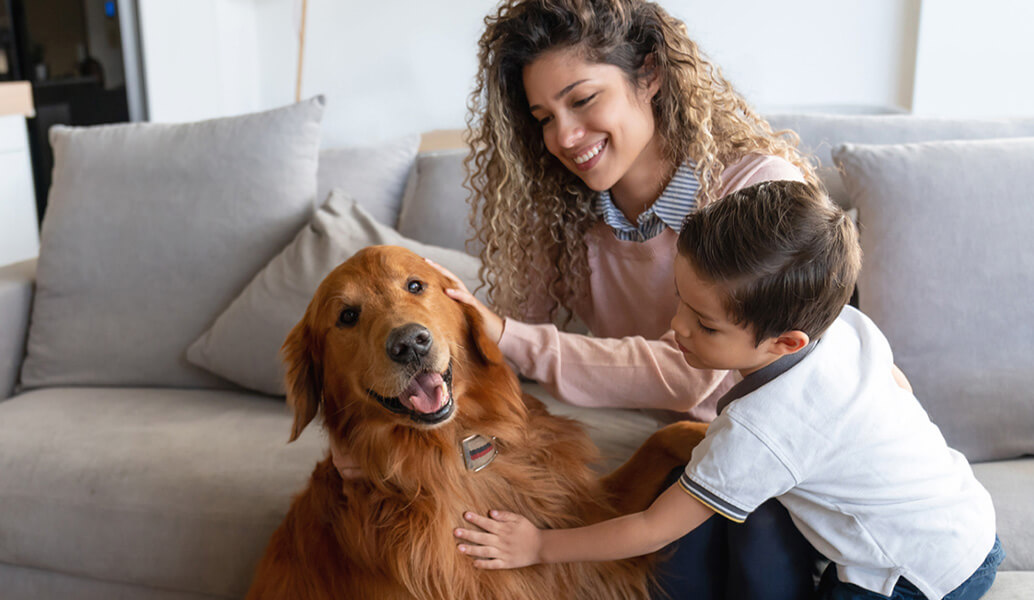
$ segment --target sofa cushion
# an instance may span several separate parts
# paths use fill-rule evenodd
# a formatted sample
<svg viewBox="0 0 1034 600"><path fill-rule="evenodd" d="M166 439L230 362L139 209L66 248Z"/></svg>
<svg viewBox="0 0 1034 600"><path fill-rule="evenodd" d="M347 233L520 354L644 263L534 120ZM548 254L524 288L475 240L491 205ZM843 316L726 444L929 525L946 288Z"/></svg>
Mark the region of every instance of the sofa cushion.
<svg viewBox="0 0 1034 600"><path fill-rule="evenodd" d="M332 189L338 188L347 190L365 210L379 222L392 227L396 226L402 199L408 177L412 170L421 139L419 135L415 134L377 145L323 150L319 153L316 200L321 203L327 199Z"/></svg>
<svg viewBox="0 0 1034 600"><path fill-rule="evenodd" d="M467 252L466 242L474 236L469 217L468 191L463 187L465 175L463 161L467 155L466 149L455 149L420 153L406 189L399 216L398 229L403 236L429 244ZM474 246L469 249L470 253L477 254L481 247Z"/></svg>
<svg viewBox="0 0 1034 600"><path fill-rule="evenodd" d="M233 391L118 388L50 388L26 392L0 404L0 563L53 571L73 576L227 597L243 597L258 561L272 533L285 514L293 495L300 491L327 446L318 427L309 427L298 442L287 444L292 421L282 401Z"/></svg>
<svg viewBox="0 0 1034 600"><path fill-rule="evenodd" d="M277 395L284 393L283 368L279 351L290 330L302 316L318 286L331 270L366 246L384 244L403 246L450 269L473 290L476 286L480 261L461 252L420 243L404 237L394 230L379 223L343 190L334 190L308 226L303 228L289 245L263 268L202 336L188 349L187 358L193 363L252 390Z"/></svg>
<svg viewBox="0 0 1034 600"><path fill-rule="evenodd" d="M820 162L819 174L832 198L842 204L850 206L850 199L846 192L841 176L832 159L831 150L844 143L875 144L890 144L932 141L1023 137L1034 136L1034 118L998 119L961 119L913 116L909 115L848 115L796 113L792 114L774 113L765 115L766 119L775 130L791 129L800 136L802 150L815 156Z"/></svg>
<svg viewBox="0 0 1034 600"><path fill-rule="evenodd" d="M1034 571L1034 497L1034 458L1029 458L973 464L974 475L991 494L995 508L999 535L1007 555L1001 566L1003 570ZM1028 589L1029 597L1034 597L1034 585Z"/></svg>
<svg viewBox="0 0 1034 600"><path fill-rule="evenodd" d="M843 170L846 187L859 212L864 263L858 284L859 307L881 327L894 349L896 361L911 381L917 396L948 441L972 461L1010 458L1034 452L1034 370L1030 369L1032 348L1030 323L1034 321L1034 221L1031 217L1031 191L1034 187L1034 137L1003 140L954 141L882 146L846 145L834 151L834 158Z"/></svg>
<svg viewBox="0 0 1034 600"><path fill-rule="evenodd" d="M229 385L185 361L185 351L260 268L279 252L314 214L318 149L323 100L317 98L290 106L257 114L186 124L131 124L84 128L54 127L50 134L55 160L53 181L43 225L34 304L21 382L28 387L63 385L145 385L185 387L225 387Z"/></svg>

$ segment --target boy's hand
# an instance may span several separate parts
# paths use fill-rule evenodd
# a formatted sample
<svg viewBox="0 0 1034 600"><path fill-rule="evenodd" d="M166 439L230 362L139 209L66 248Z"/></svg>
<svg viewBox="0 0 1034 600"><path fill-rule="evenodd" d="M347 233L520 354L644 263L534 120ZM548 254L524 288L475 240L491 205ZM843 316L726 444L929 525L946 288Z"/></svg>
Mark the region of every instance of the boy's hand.
<svg viewBox="0 0 1034 600"><path fill-rule="evenodd" d="M459 528L454 533L456 537L472 543L458 545L459 552L478 558L474 562L475 567L486 569L504 569L517 568L541 563L541 554L542 538L541 531L523 516L503 511L490 511L491 519L472 513L465 513L464 518L484 531L482 532Z"/></svg>

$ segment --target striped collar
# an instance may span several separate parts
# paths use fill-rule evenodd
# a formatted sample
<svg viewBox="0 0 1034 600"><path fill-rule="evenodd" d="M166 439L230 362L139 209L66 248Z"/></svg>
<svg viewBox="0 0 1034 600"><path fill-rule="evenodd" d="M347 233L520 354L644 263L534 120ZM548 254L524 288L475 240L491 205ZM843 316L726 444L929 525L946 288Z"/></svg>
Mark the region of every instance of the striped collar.
<svg viewBox="0 0 1034 600"><path fill-rule="evenodd" d="M768 365L746 376L726 392L717 402L717 413L719 414L732 402L755 391L784 373L804 359L816 346L820 340L815 340L794 354L785 355Z"/></svg>
<svg viewBox="0 0 1034 600"><path fill-rule="evenodd" d="M636 224L632 224L615 204L609 190L600 192L594 205L594 213L613 229L617 238L626 241L646 241L661 233L666 226L676 232L680 232L683 218L697 206L697 195L700 185L691 163L687 162L680 166L665 189L653 204L640 214Z"/></svg>

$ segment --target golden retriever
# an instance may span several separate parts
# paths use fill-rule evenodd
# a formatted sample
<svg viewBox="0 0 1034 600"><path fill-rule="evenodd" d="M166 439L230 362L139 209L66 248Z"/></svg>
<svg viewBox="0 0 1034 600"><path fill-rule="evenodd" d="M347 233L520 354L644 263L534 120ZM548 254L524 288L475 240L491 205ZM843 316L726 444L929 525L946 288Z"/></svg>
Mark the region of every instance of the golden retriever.
<svg viewBox="0 0 1034 600"><path fill-rule="evenodd" d="M670 470L686 461L693 445L703 437L704 426L689 424L659 432L625 465L601 481L589 468L598 452L577 422L549 414L540 402L524 394L496 345L483 335L478 312L444 295L451 282L420 257L399 247L376 246L363 249L328 275L284 344L289 404L294 414L291 442L319 413L330 439L357 461L363 476L343 480L328 456L317 465L307 487L293 502L283 524L277 529L258 567L248 599L295 599L592 600L648 598L650 559L538 566L508 571L481 571L457 550L453 529L464 524L462 512L503 509L525 514L541 527L571 527L646 508Z"/></svg>

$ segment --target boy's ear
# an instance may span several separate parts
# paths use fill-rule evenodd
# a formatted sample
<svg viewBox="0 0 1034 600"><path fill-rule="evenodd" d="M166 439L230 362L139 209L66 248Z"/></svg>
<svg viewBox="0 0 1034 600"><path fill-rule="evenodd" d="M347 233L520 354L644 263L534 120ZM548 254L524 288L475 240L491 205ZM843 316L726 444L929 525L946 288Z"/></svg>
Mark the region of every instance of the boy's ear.
<svg viewBox="0 0 1034 600"><path fill-rule="evenodd" d="M787 355L796 353L808 345L810 338L804 331L794 330L784 333L773 340L772 350L779 355Z"/></svg>

